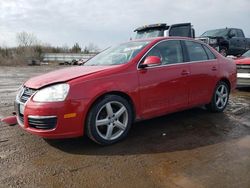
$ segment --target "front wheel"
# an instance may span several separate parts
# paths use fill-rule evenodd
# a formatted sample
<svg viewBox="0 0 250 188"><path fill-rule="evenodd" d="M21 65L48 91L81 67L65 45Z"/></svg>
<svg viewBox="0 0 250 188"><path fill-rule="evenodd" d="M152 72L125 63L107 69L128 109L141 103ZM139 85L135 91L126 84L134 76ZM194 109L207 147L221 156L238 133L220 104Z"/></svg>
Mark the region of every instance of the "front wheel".
<svg viewBox="0 0 250 188"><path fill-rule="evenodd" d="M131 107L127 100L119 96L115 95L108 95L101 100L97 101L91 109L88 115L86 125L86 129L88 137L97 143L103 145L107 145L112 144L121 140L126 137L131 126L133 117Z"/></svg>
<svg viewBox="0 0 250 188"><path fill-rule="evenodd" d="M229 96L229 88L227 84L225 82L221 81L217 84L217 85L214 92L211 102L206 106L210 111L215 112L222 112L226 107L228 102Z"/></svg>

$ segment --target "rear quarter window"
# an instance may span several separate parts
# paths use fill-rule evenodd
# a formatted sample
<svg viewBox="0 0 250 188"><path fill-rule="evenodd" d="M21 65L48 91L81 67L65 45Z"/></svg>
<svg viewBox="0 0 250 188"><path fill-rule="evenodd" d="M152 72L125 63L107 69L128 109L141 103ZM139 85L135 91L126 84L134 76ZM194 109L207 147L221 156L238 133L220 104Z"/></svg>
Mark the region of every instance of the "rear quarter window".
<svg viewBox="0 0 250 188"><path fill-rule="evenodd" d="M209 60L216 59L216 57L212 52L207 46L203 45L203 47L205 50L209 59Z"/></svg>

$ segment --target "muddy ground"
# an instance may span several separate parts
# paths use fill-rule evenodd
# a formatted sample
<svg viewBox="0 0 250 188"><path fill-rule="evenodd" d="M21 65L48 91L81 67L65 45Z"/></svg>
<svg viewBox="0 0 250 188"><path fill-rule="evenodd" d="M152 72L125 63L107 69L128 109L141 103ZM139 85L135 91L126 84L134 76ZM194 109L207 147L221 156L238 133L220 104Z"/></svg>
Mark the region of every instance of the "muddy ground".
<svg viewBox="0 0 250 188"><path fill-rule="evenodd" d="M245 188L250 187L250 89L235 91L231 96L229 105L224 113L216 114L210 113L201 107L134 124L128 138L122 142L108 147L102 147L95 144L86 138L59 140L45 140L25 132L17 126L0 125L0 187L193 187L238 187ZM13 102L17 88L30 77L62 67L45 66L37 67L0 67L0 118L10 115L13 110Z"/></svg>

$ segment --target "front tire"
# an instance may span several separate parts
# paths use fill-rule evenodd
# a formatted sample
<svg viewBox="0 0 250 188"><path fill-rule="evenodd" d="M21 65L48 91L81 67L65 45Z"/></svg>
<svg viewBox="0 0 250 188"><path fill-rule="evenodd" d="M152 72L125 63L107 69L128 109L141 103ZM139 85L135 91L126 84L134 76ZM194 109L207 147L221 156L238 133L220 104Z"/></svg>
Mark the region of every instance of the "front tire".
<svg viewBox="0 0 250 188"><path fill-rule="evenodd" d="M205 106L212 112L223 112L227 105L229 97L229 87L225 82L221 81L216 85L216 86L211 102L207 105Z"/></svg>
<svg viewBox="0 0 250 188"><path fill-rule="evenodd" d="M95 142L101 145L107 145L112 144L121 140L125 138L128 133L132 123L133 116L131 107L127 100L119 96L115 95L106 95L103 99L99 100L94 104L89 113L87 118L86 127L86 131L89 138Z"/></svg>

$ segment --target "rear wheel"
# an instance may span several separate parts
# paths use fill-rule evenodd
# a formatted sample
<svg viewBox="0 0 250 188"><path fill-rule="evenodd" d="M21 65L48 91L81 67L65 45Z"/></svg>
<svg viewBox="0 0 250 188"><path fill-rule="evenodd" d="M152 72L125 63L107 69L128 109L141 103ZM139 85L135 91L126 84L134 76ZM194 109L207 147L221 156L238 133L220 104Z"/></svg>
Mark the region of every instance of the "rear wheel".
<svg viewBox="0 0 250 188"><path fill-rule="evenodd" d="M94 104L90 111L88 115L86 126L87 132L88 137L97 143L103 145L107 145L112 144L121 140L126 137L131 126L132 122L132 112L131 107L127 100L119 96L115 95L108 95Z"/></svg>
<svg viewBox="0 0 250 188"><path fill-rule="evenodd" d="M221 81L217 84L211 101L207 106L208 109L213 112L222 112L226 107L228 102L229 96L229 88L227 84L225 82Z"/></svg>

